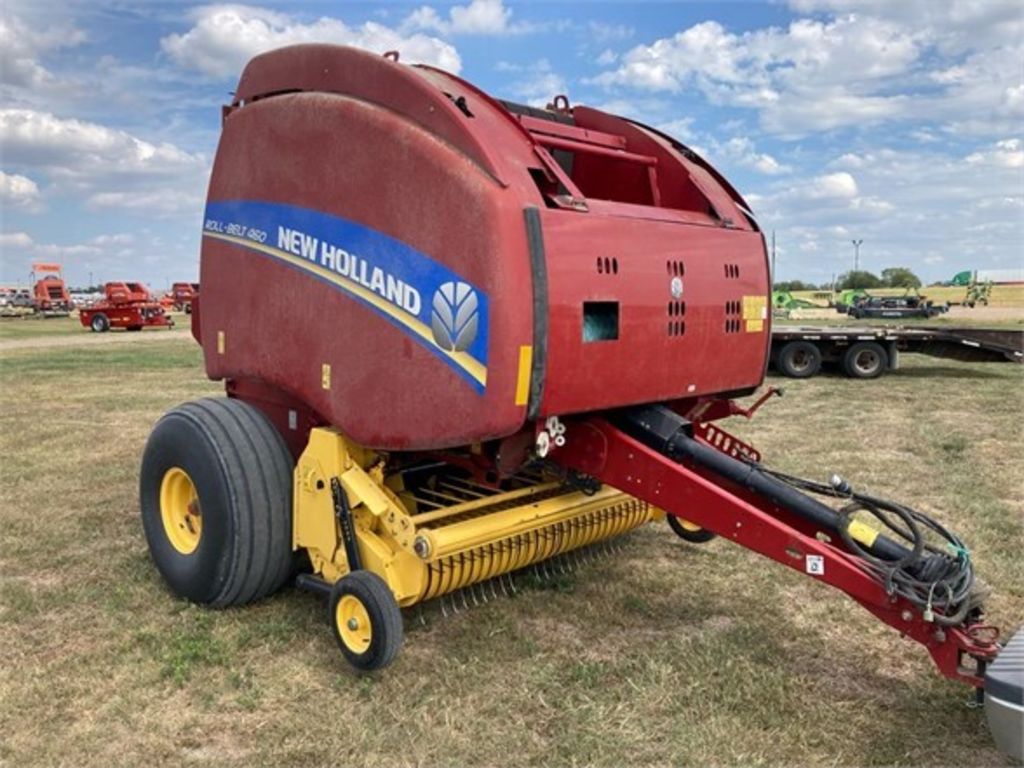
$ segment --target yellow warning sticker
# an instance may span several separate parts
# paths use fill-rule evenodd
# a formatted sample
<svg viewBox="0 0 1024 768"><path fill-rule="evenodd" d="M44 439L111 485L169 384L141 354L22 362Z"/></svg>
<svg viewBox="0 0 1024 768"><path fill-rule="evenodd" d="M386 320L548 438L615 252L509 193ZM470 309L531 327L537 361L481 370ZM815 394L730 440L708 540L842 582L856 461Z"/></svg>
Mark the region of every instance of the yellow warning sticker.
<svg viewBox="0 0 1024 768"><path fill-rule="evenodd" d="M746 332L751 333L763 332L764 321L759 319L760 320L745 320L745 326Z"/></svg>
<svg viewBox="0 0 1024 768"><path fill-rule="evenodd" d="M742 297L742 309L743 319L748 321L759 320L764 321L767 317L767 297L764 295L748 295Z"/></svg>

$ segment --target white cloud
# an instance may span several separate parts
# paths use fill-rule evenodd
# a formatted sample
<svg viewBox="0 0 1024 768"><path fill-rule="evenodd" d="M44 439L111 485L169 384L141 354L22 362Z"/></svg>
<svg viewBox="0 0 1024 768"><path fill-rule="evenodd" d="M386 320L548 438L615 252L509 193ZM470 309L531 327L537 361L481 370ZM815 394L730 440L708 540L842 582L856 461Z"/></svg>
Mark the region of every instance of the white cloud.
<svg viewBox="0 0 1024 768"><path fill-rule="evenodd" d="M858 193L857 183L853 176L845 171L816 177L805 183L803 193L808 197L814 199L854 199Z"/></svg>
<svg viewBox="0 0 1024 768"><path fill-rule="evenodd" d="M26 232L14 232L12 233L4 233L0 234L0 250L5 250L14 248L21 249L30 248L33 244L33 240Z"/></svg>
<svg viewBox="0 0 1024 768"><path fill-rule="evenodd" d="M403 24L403 27L424 29L436 31L442 34L465 34L498 35L508 33L512 11L503 6L502 0L473 0L467 5L450 7L447 19L442 19L433 7L423 6L412 13Z"/></svg>
<svg viewBox="0 0 1024 768"><path fill-rule="evenodd" d="M185 33L168 35L161 40L161 48L180 66L196 70L217 78L236 77L249 59L262 52L292 44L317 42L348 45L379 53L398 49L404 62L432 64L452 72L461 70L461 61L455 48L449 43L421 34L407 34L370 20L357 27L351 27L338 18L324 17L307 24L291 14L245 5L210 5L195 9L191 15L193 26Z"/></svg>
<svg viewBox="0 0 1024 768"><path fill-rule="evenodd" d="M4 147L5 162L20 169L32 169L46 175L59 190L84 196L87 203L100 206L143 207L165 213L199 208L208 174L208 161L204 156L187 152L169 143L150 143L123 131L87 121L60 118L48 113L25 109L2 109L0 113L0 142Z"/></svg>
<svg viewBox="0 0 1024 768"><path fill-rule="evenodd" d="M44 32L28 27L14 14L6 14L0 21L0 82L6 85L29 88L38 88L51 84L55 77L37 61L41 54L48 51L76 46L85 40L85 33L59 21L55 21L47 25Z"/></svg>
<svg viewBox="0 0 1024 768"><path fill-rule="evenodd" d="M532 65L520 68L525 76L513 82L508 86L508 91L516 98L524 100L529 106L544 107L551 102L554 96L562 94L568 95L569 89L567 81L563 77L552 70L550 62L542 58Z"/></svg>
<svg viewBox="0 0 1024 768"><path fill-rule="evenodd" d="M3 205L30 211L40 210L40 195L38 185L30 178L17 174L10 174L0 171L0 201Z"/></svg>
<svg viewBox="0 0 1024 768"><path fill-rule="evenodd" d="M634 36L635 32L635 28L621 24L610 24L595 20L590 20L586 27L588 36L593 41L600 44L626 40Z"/></svg>
<svg viewBox="0 0 1024 768"><path fill-rule="evenodd" d="M791 169L787 166L781 164L773 157L766 153L758 152L754 144L748 137L734 137L723 143L712 142L710 158L713 162L720 158L729 163L767 175L774 175L788 173Z"/></svg>
<svg viewBox="0 0 1024 768"><path fill-rule="evenodd" d="M615 63L618 59L618 55L610 49L606 49L597 57L596 61L599 65L608 66Z"/></svg>
<svg viewBox="0 0 1024 768"><path fill-rule="evenodd" d="M6 282L25 282L33 261L58 261L64 265L65 279L84 284L91 271L100 281L114 279L138 278L137 270L140 264L150 261L150 249L164 244L159 238L147 237L145 249L138 247L136 237L129 233L104 234L81 241L68 243L39 242L23 230L0 234L0 250L3 254L1 279ZM161 266L168 267L165 261Z"/></svg>
<svg viewBox="0 0 1024 768"><path fill-rule="evenodd" d="M693 128L694 118L687 117L674 120L654 126L660 131L670 137L679 141L685 142L695 137Z"/></svg>
<svg viewBox="0 0 1024 768"><path fill-rule="evenodd" d="M756 191L758 218L764 228L777 230L778 242L788 244L792 257L780 261L780 276L804 279L821 282L852 267L852 238L864 239L861 256L862 267L877 272L892 265L908 265L927 279L949 278L956 271L989 267L1020 260L1019 248L1024 197L1016 154L1024 143L1010 139L989 144L975 153L958 157L933 149L902 150L879 147L843 155L823 165L838 170L803 180L795 176L782 181L770 181Z"/></svg>
<svg viewBox="0 0 1024 768"><path fill-rule="evenodd" d="M1009 3L1000 4L997 14L964 10L965 3L908 2L904 3L846 0L795 1L798 10L843 12L829 20L797 19L784 28L770 27L734 34L715 21L705 21L646 45L637 46L619 58L618 64L589 81L606 87L675 93L695 87L712 103L759 110L763 129L790 137L843 127L870 125L893 120L943 119L951 130L978 133L1008 132L1024 118L1024 87L1020 80L1020 63L1024 54L1021 38L1005 33L1006 24L1024 33L1020 18L1009 22ZM919 16L905 11L904 5L931 9ZM865 13L845 13L863 8Z"/></svg>
<svg viewBox="0 0 1024 768"><path fill-rule="evenodd" d="M1007 168L1024 168L1024 151L1021 140L1015 138L999 141L986 150L972 153L964 159L969 165L992 165Z"/></svg>

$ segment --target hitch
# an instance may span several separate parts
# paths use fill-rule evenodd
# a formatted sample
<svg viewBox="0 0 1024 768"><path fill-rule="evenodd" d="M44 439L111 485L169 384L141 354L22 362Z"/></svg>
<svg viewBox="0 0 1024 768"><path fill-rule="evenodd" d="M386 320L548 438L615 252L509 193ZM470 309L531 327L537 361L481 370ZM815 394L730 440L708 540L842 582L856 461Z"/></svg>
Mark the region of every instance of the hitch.
<svg viewBox="0 0 1024 768"><path fill-rule="evenodd" d="M982 688L984 664L995 658L998 648L990 631L980 631L981 601L973 586L973 572L966 554L946 555L916 538L910 547L843 512L837 512L744 457L735 458L694 438L693 424L665 406L642 406L570 423L565 444L552 450L549 458L565 467L583 472L655 506L813 578L842 590L881 620L926 647L943 675ZM939 575L954 567L964 583L951 600L942 581L942 601L936 593ZM865 506L886 503L872 498ZM937 579L929 591L926 578Z"/></svg>

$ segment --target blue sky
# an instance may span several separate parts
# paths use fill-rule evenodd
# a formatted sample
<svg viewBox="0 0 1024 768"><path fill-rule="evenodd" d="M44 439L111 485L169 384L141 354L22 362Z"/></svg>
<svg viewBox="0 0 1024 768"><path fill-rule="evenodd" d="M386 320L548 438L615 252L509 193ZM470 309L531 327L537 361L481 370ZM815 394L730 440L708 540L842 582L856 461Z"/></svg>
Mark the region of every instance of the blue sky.
<svg viewBox="0 0 1024 768"><path fill-rule="evenodd" d="M337 42L379 51L399 49L404 61L423 61L452 70L496 96L542 105L556 94L659 126L706 156L746 195L765 230L778 233L778 278L823 282L853 266L853 238L862 239L861 265L870 270L907 265L928 280L944 279L963 269L1018 267L1024 262L1024 8L1020 0L794 0L771 2L527 2L469 0L459 3L332 3L200 4L160 2L39 2L5 0L0 18L0 283L25 282L32 260L61 260L71 283L139 278L156 287L196 277L203 198L221 113L244 63L257 52L295 42Z"/></svg>

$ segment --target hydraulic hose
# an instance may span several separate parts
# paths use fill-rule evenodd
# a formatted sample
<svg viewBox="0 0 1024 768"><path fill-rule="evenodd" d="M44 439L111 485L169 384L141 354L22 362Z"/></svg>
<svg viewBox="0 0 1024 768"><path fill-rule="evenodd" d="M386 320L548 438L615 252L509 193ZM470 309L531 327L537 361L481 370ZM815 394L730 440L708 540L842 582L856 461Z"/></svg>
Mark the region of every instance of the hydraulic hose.
<svg viewBox="0 0 1024 768"><path fill-rule="evenodd" d="M876 573L890 594L898 594L922 609L925 620L948 626L961 624L978 602L974 593L974 574L966 548L957 537L931 518L903 505L854 492L847 486L838 491L835 487L776 472L756 463L731 457L693 438L689 422L666 406L650 405L621 410L610 416L613 423L632 437L677 462L700 467L765 499L801 517L823 531L839 537L848 549ZM861 510L878 520L893 536L878 533L867 540L852 535L852 515ZM806 493L847 499L848 503L838 512ZM949 553L926 542L925 529L945 543ZM910 544L906 546L892 536Z"/></svg>

